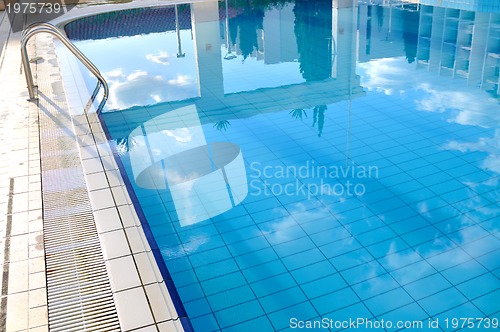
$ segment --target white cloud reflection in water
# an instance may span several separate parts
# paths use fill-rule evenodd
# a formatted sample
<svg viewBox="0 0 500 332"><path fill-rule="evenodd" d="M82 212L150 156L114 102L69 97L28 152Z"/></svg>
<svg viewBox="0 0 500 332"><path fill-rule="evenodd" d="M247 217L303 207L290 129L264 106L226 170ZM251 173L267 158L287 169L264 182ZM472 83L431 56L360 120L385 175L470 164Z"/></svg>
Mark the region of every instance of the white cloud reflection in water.
<svg viewBox="0 0 500 332"><path fill-rule="evenodd" d="M408 64L404 57L398 58L386 58L358 64L358 73L361 77L361 85L369 90L383 93L387 95L394 95L398 94L404 98L411 93L412 102L416 105L417 110L442 113L446 112L451 113L448 121L466 125L476 125L489 128L500 124L500 107L499 102L485 91L472 87L468 87L465 80L442 76L437 73L415 68L415 64ZM413 98L417 95L413 92L418 92L420 98Z"/></svg>
<svg viewBox="0 0 500 332"><path fill-rule="evenodd" d="M476 165L488 172L500 173L500 110L500 105L498 100L493 97L487 92L473 86L468 86L468 82L464 79L455 79L451 77L441 76L436 72L430 72L424 68L416 69L415 64L408 64L405 57L380 59L358 64L358 73L361 77L361 85L370 90L396 96L401 99L399 103L407 103L410 107L413 103L415 110L442 114L445 121L467 126L476 126L485 128L483 137L472 138L468 141L451 136L439 144L439 148L443 150L458 151L463 153L480 152L484 157ZM461 180L467 188L476 188L480 186L498 187L498 178L493 178L489 181L484 181L480 184L473 181ZM427 207L420 206L421 212L426 212Z"/></svg>
<svg viewBox="0 0 500 332"><path fill-rule="evenodd" d="M171 57L168 53L164 51L161 51L157 54L146 54L146 59L155 63L166 65L169 65L170 63L170 57Z"/></svg>
<svg viewBox="0 0 500 332"><path fill-rule="evenodd" d="M107 109L125 109L135 106L149 105L169 101L188 99L199 96L198 80L193 41L189 30L180 30L183 53L185 57L177 58L177 38L174 31L155 33L139 36L131 36L89 41L80 41L74 42L100 70L110 86L110 96L106 106ZM86 78L89 82L88 87L95 87L95 78L89 73Z"/></svg>
<svg viewBox="0 0 500 332"><path fill-rule="evenodd" d="M468 86L466 79L452 79L424 69L416 69L415 64L408 64L405 58L387 58L358 64L358 73L361 77L361 85L369 90L398 98L397 102L406 102L418 111L441 113L445 121L468 126L476 126L484 128L484 136L471 138L469 142L462 138L454 138L452 134L438 145L443 150L459 151L463 153L482 152L484 159L478 161L477 166L488 172L500 173L500 106L498 100L479 88ZM439 271L471 259L496 248L494 241L482 241L486 231L475 223L499 216L500 209L483 197L477 194L473 189L481 186L498 187L498 177L493 177L481 183L465 180L468 176L464 175L461 180L467 190L463 199L444 209L431 209L432 198L418 203L414 208L429 221L440 220L440 214L450 215L450 219L443 221L441 227L447 233L446 237L436 228L433 242L415 246L410 250L399 251L396 241L392 243L386 255L384 266L389 270L397 270L406 262L420 261L424 257L432 257L428 259L430 266L419 265L419 269L410 269L407 276L405 268L393 276L402 284L433 272L435 268ZM494 233L498 231L498 227L492 224L487 231ZM465 212L454 217L456 210ZM463 265L464 270L473 265Z"/></svg>

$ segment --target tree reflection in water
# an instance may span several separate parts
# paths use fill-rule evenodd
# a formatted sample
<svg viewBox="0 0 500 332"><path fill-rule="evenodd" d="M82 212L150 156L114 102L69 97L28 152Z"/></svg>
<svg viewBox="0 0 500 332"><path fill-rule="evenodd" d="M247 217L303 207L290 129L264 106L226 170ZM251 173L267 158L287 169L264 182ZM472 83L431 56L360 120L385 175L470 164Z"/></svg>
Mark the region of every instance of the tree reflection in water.
<svg viewBox="0 0 500 332"><path fill-rule="evenodd" d="M312 1L304 0L296 0L294 9L295 17L295 33L299 55L300 70L303 77L307 82L319 81L331 78L332 66L332 19L331 0L325 0ZM318 125L318 137L321 137L323 130L325 118L326 105L316 105L313 110L313 122L312 126Z"/></svg>

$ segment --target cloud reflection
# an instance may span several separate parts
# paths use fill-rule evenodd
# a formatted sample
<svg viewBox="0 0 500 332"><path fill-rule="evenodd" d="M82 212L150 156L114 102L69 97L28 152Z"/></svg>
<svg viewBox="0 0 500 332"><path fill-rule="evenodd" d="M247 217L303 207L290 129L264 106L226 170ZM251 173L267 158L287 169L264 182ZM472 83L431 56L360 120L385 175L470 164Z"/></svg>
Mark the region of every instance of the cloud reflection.
<svg viewBox="0 0 500 332"><path fill-rule="evenodd" d="M161 75L152 75L146 71L138 70L126 75L123 70L119 68L105 73L104 76L110 87L110 96L108 102L108 107L112 109L124 109L139 105L148 105L171 100L178 100L187 99L198 95L198 91L195 80L188 75L178 75L170 80Z"/></svg>
<svg viewBox="0 0 500 332"><path fill-rule="evenodd" d="M153 54L148 54L145 56L147 60L151 61L155 63L164 65L168 65L170 64L170 60L169 62L170 55L166 52L162 51L155 55Z"/></svg>
<svg viewBox="0 0 500 332"><path fill-rule="evenodd" d="M403 56L399 58L385 58L358 64L358 71L361 76L361 85L368 89L390 95L398 94L402 96L414 92L418 92L411 95L418 110L443 113L449 111L450 115L449 121L466 125L476 125L488 128L500 124L500 106L497 100L493 98L486 92L482 90L469 88L466 81L449 77L440 76L436 73L423 70L417 70L414 65L409 65Z"/></svg>
<svg viewBox="0 0 500 332"><path fill-rule="evenodd" d="M475 142L459 142L455 140L449 141L442 147L447 150L453 150L463 152L483 152L487 154L481 165L482 168L500 174L500 129L496 129L493 137L489 138L484 137L479 139Z"/></svg>

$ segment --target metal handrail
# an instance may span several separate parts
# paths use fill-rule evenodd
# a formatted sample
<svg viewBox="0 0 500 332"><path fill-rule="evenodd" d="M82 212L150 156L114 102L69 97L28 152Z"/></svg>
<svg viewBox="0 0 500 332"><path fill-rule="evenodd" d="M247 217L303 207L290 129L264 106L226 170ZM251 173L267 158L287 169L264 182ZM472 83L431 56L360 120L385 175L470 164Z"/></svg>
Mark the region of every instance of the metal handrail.
<svg viewBox="0 0 500 332"><path fill-rule="evenodd" d="M42 27L50 29L64 37L55 26L49 23L45 22L34 22L27 26L23 31L23 37L32 30L34 30L40 27ZM94 101L99 91L100 87L100 83L99 80L93 92L89 101L89 102L85 108L86 111ZM89 64L92 66L95 71L100 73L99 69L89 60ZM75 47L75 49L81 57L85 57L85 56L79 49ZM36 87L36 84L32 86Z"/></svg>
<svg viewBox="0 0 500 332"><path fill-rule="evenodd" d="M23 36L21 42L21 52L23 68L24 69L30 100L36 100L34 90L35 86L28 57L27 46L29 39L38 33L48 33L56 37L73 53L98 80L98 83L91 97L92 103L95 99L102 84L104 91L104 96L98 107L97 112L98 113L102 110L109 96L109 88L107 83L95 65L66 37L54 26L48 23L35 23L28 26L23 32Z"/></svg>
<svg viewBox="0 0 500 332"><path fill-rule="evenodd" d="M59 30L53 25L49 23L45 22L36 22L27 26L23 31L23 39L27 34L27 33L40 27L42 27L50 29L64 38L67 38L62 34L61 34ZM88 60L90 65L92 66L95 71L100 72L96 66L89 60ZM77 51L78 52L80 56L85 57L85 56L79 49L75 47L75 51Z"/></svg>
<svg viewBox="0 0 500 332"><path fill-rule="evenodd" d="M40 27L45 27L58 31L56 27L53 25L49 23L45 22L35 22L28 25L28 26L24 28L22 36L24 37L29 31L35 28Z"/></svg>

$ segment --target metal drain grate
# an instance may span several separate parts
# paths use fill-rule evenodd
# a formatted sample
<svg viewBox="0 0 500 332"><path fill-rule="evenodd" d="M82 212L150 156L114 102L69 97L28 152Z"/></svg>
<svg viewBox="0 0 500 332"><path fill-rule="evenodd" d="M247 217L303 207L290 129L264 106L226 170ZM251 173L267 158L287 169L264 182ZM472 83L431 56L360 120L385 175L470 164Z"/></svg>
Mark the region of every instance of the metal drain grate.
<svg viewBox="0 0 500 332"><path fill-rule="evenodd" d="M61 139L60 130L51 118L42 113L40 119L42 184L44 207L44 238L46 257L49 327L51 331L119 331L120 328L106 269L87 191L82 168L73 167L76 161L60 163L57 150L62 146L57 142ZM77 149L77 142L73 140L74 148ZM64 117L59 117L60 122L65 121ZM65 165L72 168L57 168ZM64 123L67 127L71 127L71 123ZM79 158L77 153L70 155ZM69 154L64 154L66 160Z"/></svg>
<svg viewBox="0 0 500 332"><path fill-rule="evenodd" d="M39 105L40 110L40 135L44 232L44 239L46 255L47 286L49 325L50 331L120 331L120 326L93 216L77 145L76 137L67 129L73 127L67 113L63 114L67 108L64 102L49 103L41 97ZM52 90L54 86L45 85L39 88L43 91Z"/></svg>

